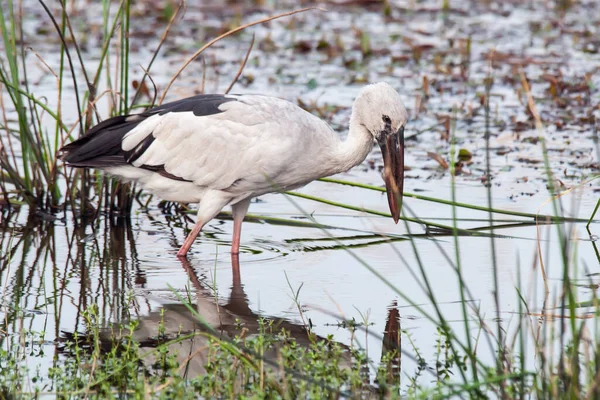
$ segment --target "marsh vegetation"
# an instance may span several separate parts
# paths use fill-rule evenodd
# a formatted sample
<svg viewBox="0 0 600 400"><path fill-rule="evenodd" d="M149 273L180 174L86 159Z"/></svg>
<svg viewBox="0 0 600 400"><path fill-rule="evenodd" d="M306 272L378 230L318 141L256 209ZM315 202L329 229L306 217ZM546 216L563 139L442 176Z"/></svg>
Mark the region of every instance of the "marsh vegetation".
<svg viewBox="0 0 600 400"><path fill-rule="evenodd" d="M195 4L167 0L143 2L78 0L58 2L0 0L0 26L0 396L8 398L57 397L178 397L360 398L600 398L600 332L597 318L600 257L597 245L600 91L600 6L594 1L521 2L467 1L361 1L305 3L325 9L296 10L296 2L251 1ZM251 205L239 258L230 258L231 216L225 211L202 233L187 262L174 257L192 224L193 205L169 204L99 173L65 168L56 156L59 148L109 116L138 112L163 101L205 92L267 93L288 99L326 120L344 136L353 98L365 83L384 80L399 90L412 117L406 130L407 171L403 217L397 226L391 221L380 181L382 158L375 150L361 167L290 193L263 196Z"/></svg>

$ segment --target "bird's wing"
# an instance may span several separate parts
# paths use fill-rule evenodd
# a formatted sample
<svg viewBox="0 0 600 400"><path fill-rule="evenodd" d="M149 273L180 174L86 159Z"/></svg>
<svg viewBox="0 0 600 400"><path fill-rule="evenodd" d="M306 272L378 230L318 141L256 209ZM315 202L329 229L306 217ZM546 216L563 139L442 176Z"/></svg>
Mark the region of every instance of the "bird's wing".
<svg viewBox="0 0 600 400"><path fill-rule="evenodd" d="M211 96L200 96L165 105L138 116L120 117L119 123L105 125L101 130L92 130L79 141L86 141L75 154L68 151L64 159L72 164L82 166L87 163L100 168L104 156L112 163L120 156L123 162L138 167L156 171L172 179L191 181L196 185L220 190L247 185L255 189L261 185L291 185L303 180L310 181L298 167L309 169L313 163L317 169L323 161L314 156L318 147L328 143L327 136L334 135L324 122L286 101L265 96ZM86 160L79 160L77 155L85 154ZM119 146L114 145L118 137Z"/></svg>
<svg viewBox="0 0 600 400"><path fill-rule="evenodd" d="M255 96L240 96L239 100L223 104L220 113L198 116L188 112L167 114L149 119L126 135L122 145L123 149L135 155L130 162L135 166L162 166L167 173L201 186L224 190L235 186L242 187L245 182L255 188L260 183L268 185L288 183L278 181L284 171L292 167L306 152L306 146L311 144L310 131L302 137L307 125L322 122L290 103L278 99Z"/></svg>
<svg viewBox="0 0 600 400"><path fill-rule="evenodd" d="M117 116L101 122L90 129L80 138L62 147L59 151L59 157L72 166L79 167L112 167L117 165L131 162L138 153L123 152L122 141L128 133L145 124L149 119L159 117L171 113L189 112L198 116L206 116L221 112L219 106L234 99L221 95L199 95L177 101L164 104L139 114L131 115Z"/></svg>

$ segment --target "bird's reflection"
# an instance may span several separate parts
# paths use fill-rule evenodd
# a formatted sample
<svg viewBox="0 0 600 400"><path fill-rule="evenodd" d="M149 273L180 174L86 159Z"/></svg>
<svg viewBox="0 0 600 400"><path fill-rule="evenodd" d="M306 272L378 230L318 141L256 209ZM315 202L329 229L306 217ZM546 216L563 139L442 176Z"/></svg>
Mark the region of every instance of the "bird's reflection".
<svg viewBox="0 0 600 400"><path fill-rule="evenodd" d="M223 307L226 309L235 314L248 317L257 317L250 308L249 305L248 298L244 290L241 280L239 257L236 253L231 255L232 267L232 284L228 303Z"/></svg>
<svg viewBox="0 0 600 400"><path fill-rule="evenodd" d="M137 319L137 327L133 334L134 339L140 344L140 349L143 353L169 341L188 335L191 337L169 345L169 353L176 355L179 364L183 366L181 371L184 376L192 377L203 373L211 343L209 336L224 340L230 340L239 335L251 336L259 333L261 328L259 321L262 317L251 310L241 281L239 260L238 256L232 256L232 283L228 300L225 305L220 304L213 288L202 281L191 264L187 259L180 259L182 267L187 274L196 296L193 312L189 307L191 304L178 303L164 304L159 309ZM300 345L308 346L312 340L325 340L317 336L310 334L305 327L283 319L269 318L274 333L284 330ZM115 325L102 334L103 347L108 350L116 337L121 333L119 328ZM274 351L262 355L269 361L276 362L278 352ZM155 365L155 360L152 355L143 359L147 366ZM207 332L211 335L196 334Z"/></svg>
<svg viewBox="0 0 600 400"><path fill-rule="evenodd" d="M169 345L169 353L174 354L182 367L181 374L191 377L204 373L211 343L208 335L196 333L206 333L223 340L229 340L241 335L250 336L258 334L261 330L260 318L267 319L251 309L242 281L239 257L233 255L231 260L232 276L232 284L225 304L221 304L215 294L215 289L202 280L188 259L180 259L181 265L187 275L195 296L194 311L190 310L189 305L181 303L163 304L160 309L139 318L137 328L133 335L135 340L140 343L143 354L161 344L189 334L190 338ZM383 339L383 351L381 361L391 365L389 376L380 385L388 387L397 383L400 375L400 320L397 306L394 302L389 309ZM286 330L299 346L308 346L315 341L326 340L310 331L305 326L280 318L268 318L274 332ZM277 349L262 355L267 361L276 363L278 359ZM106 341L114 342L115 329L106 332ZM156 360L151 356L144 359L146 366L154 365ZM347 352L345 365L350 366L352 362L350 352Z"/></svg>
<svg viewBox="0 0 600 400"><path fill-rule="evenodd" d="M181 263L196 291L197 297L197 312L201 317L209 316L207 321L212 329L227 337L231 338L240 333L240 328L246 329L246 335L259 334L260 326L259 320L262 318L270 320L273 331L286 330L300 345L309 345L311 338L307 329L304 325L298 324L282 318L266 318L252 310L241 279L239 255L231 255L232 281L228 298L226 304L220 305L215 295L214 289L207 286L198 276L188 259L180 259ZM218 318L212 316L216 311ZM191 314L189 318L194 318Z"/></svg>

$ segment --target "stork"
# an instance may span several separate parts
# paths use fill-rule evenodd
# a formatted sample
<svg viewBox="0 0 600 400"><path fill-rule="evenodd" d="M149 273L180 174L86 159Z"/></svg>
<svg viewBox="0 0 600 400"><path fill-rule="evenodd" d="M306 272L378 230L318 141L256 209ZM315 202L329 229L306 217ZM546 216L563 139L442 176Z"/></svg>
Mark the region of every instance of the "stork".
<svg viewBox="0 0 600 400"><path fill-rule="evenodd" d="M378 83L365 86L354 101L347 138L343 141L326 122L286 100L262 95L233 95L203 94L164 104L141 113L114 117L95 125L85 135L60 149L59 157L71 167L100 169L125 181L136 181L146 190L165 200L198 204L197 221L176 255L185 257L202 228L227 205L232 205L233 226L232 254L239 254L241 226L252 198L268 193L296 189L316 179L344 172L364 161L376 141L381 148L384 165L383 173L389 206L393 219L397 224L401 211L404 174L404 129L408 115L398 93L388 83Z"/></svg>

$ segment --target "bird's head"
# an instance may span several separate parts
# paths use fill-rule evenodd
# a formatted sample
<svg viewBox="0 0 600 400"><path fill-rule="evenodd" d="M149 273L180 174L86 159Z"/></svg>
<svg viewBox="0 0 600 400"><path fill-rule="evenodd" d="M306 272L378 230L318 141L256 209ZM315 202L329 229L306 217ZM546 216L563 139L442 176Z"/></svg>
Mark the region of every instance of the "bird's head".
<svg viewBox="0 0 600 400"><path fill-rule="evenodd" d="M404 176L404 128L408 118L407 112L399 95L389 84L382 82L366 86L361 92L354 103L352 115L356 123L360 124L371 133L380 146L383 157L384 167L383 178L385 182L390 210L396 224L399 219L402 206L402 200Z"/></svg>

